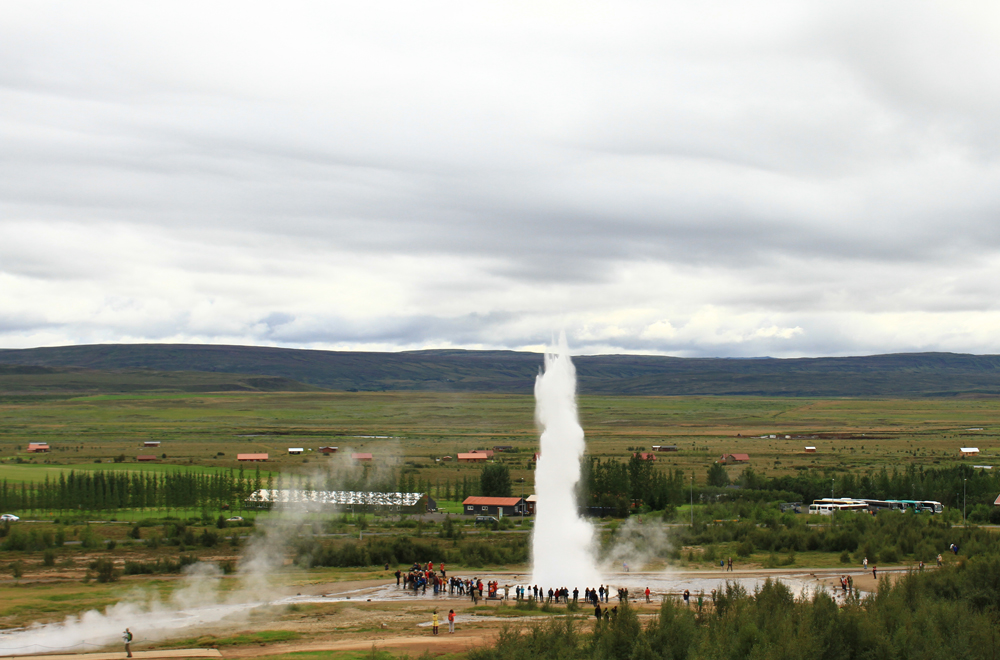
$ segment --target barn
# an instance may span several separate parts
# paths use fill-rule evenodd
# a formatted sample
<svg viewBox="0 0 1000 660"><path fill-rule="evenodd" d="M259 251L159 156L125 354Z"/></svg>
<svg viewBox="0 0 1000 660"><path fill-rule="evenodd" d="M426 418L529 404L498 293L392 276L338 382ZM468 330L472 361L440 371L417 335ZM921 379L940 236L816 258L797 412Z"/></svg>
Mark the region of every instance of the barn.
<svg viewBox="0 0 1000 660"><path fill-rule="evenodd" d="M243 462L266 462L270 456L266 453L246 453L244 454L237 454L237 460Z"/></svg>
<svg viewBox="0 0 1000 660"><path fill-rule="evenodd" d="M458 462L463 463L486 462L488 456L484 453L474 453L458 453L457 458Z"/></svg>
<svg viewBox="0 0 1000 660"><path fill-rule="evenodd" d="M29 453L47 453L51 450L47 443L29 443L26 451Z"/></svg>

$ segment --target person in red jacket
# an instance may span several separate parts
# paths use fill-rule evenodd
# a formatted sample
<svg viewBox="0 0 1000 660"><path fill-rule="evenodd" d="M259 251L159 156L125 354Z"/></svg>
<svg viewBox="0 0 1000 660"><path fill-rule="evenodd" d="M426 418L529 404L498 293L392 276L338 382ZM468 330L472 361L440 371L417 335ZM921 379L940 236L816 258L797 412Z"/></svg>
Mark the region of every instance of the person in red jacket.
<svg viewBox="0 0 1000 660"><path fill-rule="evenodd" d="M455 614L453 609L451 609L448 614L449 633L455 633Z"/></svg>

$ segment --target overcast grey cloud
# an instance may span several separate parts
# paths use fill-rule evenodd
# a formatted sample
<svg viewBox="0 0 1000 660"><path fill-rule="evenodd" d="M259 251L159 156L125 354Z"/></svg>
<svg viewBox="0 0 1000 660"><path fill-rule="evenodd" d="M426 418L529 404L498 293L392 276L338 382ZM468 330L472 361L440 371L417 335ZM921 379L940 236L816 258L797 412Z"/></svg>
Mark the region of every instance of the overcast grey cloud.
<svg viewBox="0 0 1000 660"><path fill-rule="evenodd" d="M922 350L1000 353L1000 12L994 3L953 2L295 3L4 3L0 25L0 346L14 347L100 342L218 342L345 349L538 348L563 328L578 351L733 356L837 355Z"/></svg>

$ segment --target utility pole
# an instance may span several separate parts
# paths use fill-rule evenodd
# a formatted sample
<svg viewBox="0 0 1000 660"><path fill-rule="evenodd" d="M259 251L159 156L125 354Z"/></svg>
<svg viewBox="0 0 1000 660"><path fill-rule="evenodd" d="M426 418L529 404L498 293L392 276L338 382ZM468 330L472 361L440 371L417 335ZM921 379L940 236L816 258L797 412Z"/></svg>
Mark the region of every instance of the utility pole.
<svg viewBox="0 0 1000 660"><path fill-rule="evenodd" d="M524 500L523 489L524 491L524 478L522 477L518 479L521 485L521 522L523 528L524 515L524 511L526 507L526 503Z"/></svg>

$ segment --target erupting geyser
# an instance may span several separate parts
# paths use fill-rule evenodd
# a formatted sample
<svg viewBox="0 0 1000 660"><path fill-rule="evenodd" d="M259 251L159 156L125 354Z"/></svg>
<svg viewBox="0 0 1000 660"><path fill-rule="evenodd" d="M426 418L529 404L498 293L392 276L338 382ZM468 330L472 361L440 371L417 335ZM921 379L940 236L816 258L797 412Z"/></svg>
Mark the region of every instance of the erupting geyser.
<svg viewBox="0 0 1000 660"><path fill-rule="evenodd" d="M601 582L594 559L593 527L578 515L576 487L581 475L580 464L585 450L584 433L579 423L575 395L577 374L568 354L565 336L561 336L558 346L545 355L544 372L537 377L535 386L536 421L541 431L540 454L535 473L536 513L532 543L533 566L531 581L544 589L564 587L593 587Z"/></svg>

